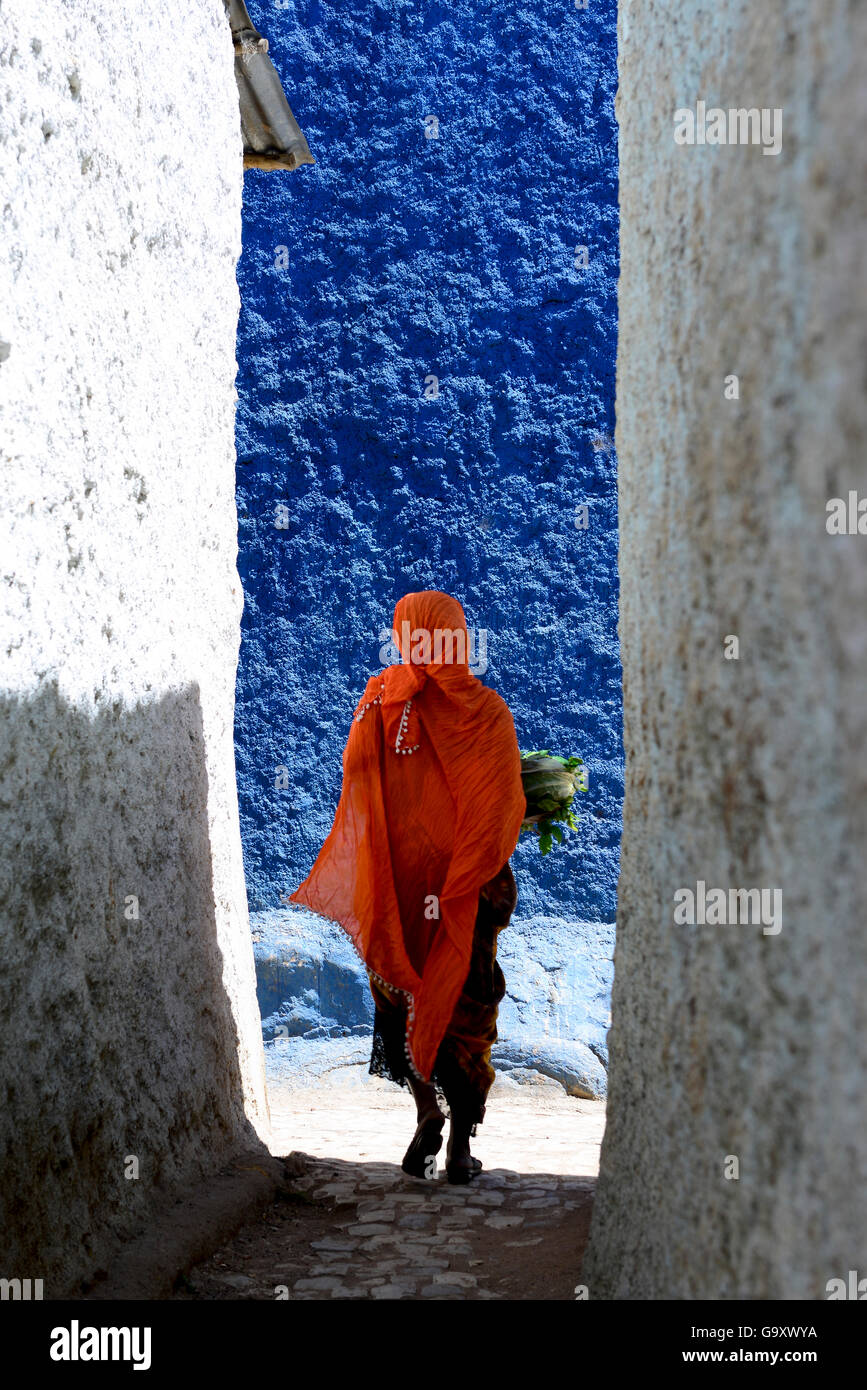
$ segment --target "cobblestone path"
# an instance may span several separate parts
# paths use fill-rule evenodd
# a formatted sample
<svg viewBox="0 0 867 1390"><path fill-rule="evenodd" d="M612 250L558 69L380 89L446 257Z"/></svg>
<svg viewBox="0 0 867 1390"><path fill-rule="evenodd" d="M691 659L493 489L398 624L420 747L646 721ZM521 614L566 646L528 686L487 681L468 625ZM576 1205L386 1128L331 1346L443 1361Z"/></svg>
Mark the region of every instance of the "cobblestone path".
<svg viewBox="0 0 867 1390"><path fill-rule="evenodd" d="M294 1298L438 1298L483 1299L528 1296L527 1288L555 1284L547 1296L573 1298L594 1183L592 1179L518 1173L500 1168L481 1174L465 1187L450 1186L443 1173L434 1181L408 1179L395 1165L367 1164L359 1171L348 1164L327 1164L319 1160L302 1182L309 1183L313 1199L329 1199L339 1208L334 1233L311 1243L311 1255L290 1288ZM541 1260L550 1260L557 1246L556 1270L537 1271L529 1281L526 1269Z"/></svg>
<svg viewBox="0 0 867 1390"><path fill-rule="evenodd" d="M400 1159L414 1127L412 1106L401 1093L341 1088L271 1098L275 1153L287 1156L292 1188L265 1218L246 1227L213 1258L195 1267L176 1298L299 1300L362 1299L575 1299L589 1221L604 1115L602 1103L568 1098L560 1087L494 1088L486 1120L471 1145L485 1168L468 1186L450 1186L444 1173L444 1144L437 1179L411 1179L400 1170ZM498 1159L512 1166L487 1166Z"/></svg>

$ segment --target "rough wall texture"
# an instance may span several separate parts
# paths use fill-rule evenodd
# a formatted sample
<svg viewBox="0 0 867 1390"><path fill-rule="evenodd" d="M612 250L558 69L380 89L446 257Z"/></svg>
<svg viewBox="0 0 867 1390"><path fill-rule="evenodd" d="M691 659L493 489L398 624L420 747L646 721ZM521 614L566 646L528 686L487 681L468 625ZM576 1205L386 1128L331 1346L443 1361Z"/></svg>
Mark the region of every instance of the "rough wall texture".
<svg viewBox="0 0 867 1390"><path fill-rule="evenodd" d="M556 931L564 949L584 950L583 923L613 923L622 791L620 674L616 632L616 478L612 443L617 252L614 0L596 0L586 12L557 0L497 8L467 0L441 8L368 0L252 5L318 163L283 181L252 170L246 175L238 418L240 560L246 598L236 720L239 788L250 909L269 910L305 876L332 822L350 714L369 673L395 657L382 653L396 598L411 588L444 588L462 599L472 628L487 630L487 680L514 711L520 744L581 753L590 768L581 832L543 862L534 843L520 846L515 857L520 917ZM575 526L581 504L588 505L589 529ZM577 246L587 246L588 266L575 266ZM429 376L438 377L439 395L424 396ZM278 767L288 768L286 786L274 786ZM436 138L425 138L428 117L437 119Z"/></svg>
<svg viewBox="0 0 867 1390"><path fill-rule="evenodd" d="M612 1014L609 1118L585 1277L592 1298L825 1298L827 1280L867 1269L867 964L864 951L863 848L867 838L867 536L829 536L825 502L867 488L864 367L867 332L867 275L864 263L866 81L856 65L867 48L867 8L842 1L672 5L628 0L620 14L621 282L617 389L621 607L627 773ZM783 108L782 153L766 157L757 146L677 146L672 113L699 100L714 106ZM781 889L783 929L774 936L757 925L673 925L673 894L701 880L710 887ZM724 400L724 377L740 377L740 400ZM723 659L724 637L740 636L739 660ZM727 1154L739 1158L739 1179L723 1177Z"/></svg>
<svg viewBox="0 0 867 1390"><path fill-rule="evenodd" d="M16 0L0 12L0 156L4 193L0 349L4 504L12 532L4 542L4 645L0 821L2 918L0 1160L0 1275L45 1278L45 1297L56 1296L105 1259L114 1239L134 1230L165 1190L209 1167L267 1123L263 1064L245 900L232 748L233 694L242 595L236 571L233 422L242 156L230 34L220 0L197 0L173 17L171 37L147 3L42 4L38 12Z"/></svg>

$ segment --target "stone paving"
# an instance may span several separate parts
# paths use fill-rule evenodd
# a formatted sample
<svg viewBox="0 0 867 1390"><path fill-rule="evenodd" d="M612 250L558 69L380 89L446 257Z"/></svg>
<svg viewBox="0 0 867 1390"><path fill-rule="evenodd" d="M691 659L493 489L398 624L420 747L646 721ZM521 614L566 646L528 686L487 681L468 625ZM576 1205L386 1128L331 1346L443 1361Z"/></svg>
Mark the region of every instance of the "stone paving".
<svg viewBox="0 0 867 1390"><path fill-rule="evenodd" d="M445 1177L445 1137L436 1179L414 1179L403 1173L399 1163L414 1128L414 1110L408 1094L372 1077L359 1086L340 1078L312 1089L270 1091L274 1153L287 1158L295 1197L265 1220L247 1227L223 1250L193 1271L184 1297L312 1300L351 1299L574 1299L588 1226L604 1121L604 1104L567 1096L560 1085L540 1079L535 1085L497 1082L489 1098L487 1117L471 1145L484 1170L466 1186L450 1186Z"/></svg>
<svg viewBox="0 0 867 1390"><path fill-rule="evenodd" d="M312 1255L307 1266L290 1285L294 1299L352 1298L393 1299L496 1299L506 1297L502 1259L507 1252L524 1252L506 1263L520 1265L545 1256L545 1242L554 1232L562 1238L565 1217L587 1209L594 1184L593 1178L526 1174L500 1168L481 1173L467 1187L450 1186L442 1170L436 1181L410 1179L395 1165L368 1163L358 1172L349 1164L319 1161L311 1163L307 1174L296 1181L316 1200L327 1199L345 1214L335 1224L335 1234L311 1242ZM562 1291L572 1298L580 1260L576 1259ZM579 1222L568 1223L577 1230Z"/></svg>

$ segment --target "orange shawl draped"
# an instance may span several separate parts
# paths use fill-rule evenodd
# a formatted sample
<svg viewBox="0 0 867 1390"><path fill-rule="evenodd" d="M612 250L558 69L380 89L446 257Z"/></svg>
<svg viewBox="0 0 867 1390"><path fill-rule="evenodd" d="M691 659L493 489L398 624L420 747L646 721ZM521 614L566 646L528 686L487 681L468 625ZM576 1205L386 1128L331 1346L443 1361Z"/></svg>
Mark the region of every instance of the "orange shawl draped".
<svg viewBox="0 0 867 1390"><path fill-rule="evenodd" d="M395 607L394 634L404 660L371 678L358 704L343 755L343 785L333 825L310 873L290 899L342 924L369 970L384 984L408 997L406 1054L415 1074L427 1081L468 973L480 888L499 872L514 850L526 808L516 732L508 705L469 671L466 622L460 603L437 590L405 595Z"/></svg>

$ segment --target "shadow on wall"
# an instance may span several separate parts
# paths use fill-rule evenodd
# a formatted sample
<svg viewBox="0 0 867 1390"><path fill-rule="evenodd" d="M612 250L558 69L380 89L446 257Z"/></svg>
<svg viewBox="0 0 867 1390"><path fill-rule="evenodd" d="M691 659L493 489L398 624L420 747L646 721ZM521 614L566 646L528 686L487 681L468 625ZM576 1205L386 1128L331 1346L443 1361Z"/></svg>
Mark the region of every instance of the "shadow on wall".
<svg viewBox="0 0 867 1390"><path fill-rule="evenodd" d="M0 1111L0 1277L43 1278L48 1299L76 1289L81 1280L109 1261L117 1242L137 1232L174 1186L194 1179L240 1148L265 1151L244 1113L235 1018L223 982L216 926L208 818L208 788L199 691L195 684L127 709L119 700L93 714L71 706L53 683L30 696L2 697L0 748L0 892L3 972L0 981L0 1031L5 1042Z"/></svg>
<svg viewBox="0 0 867 1390"><path fill-rule="evenodd" d="M498 939L498 959L505 974L506 994L498 1009L498 1041L491 1054L494 1067L520 1081L531 1071L558 1081L570 1095L600 1099L606 1094L607 1038L614 930L603 924L568 924L549 917L526 921L514 920ZM338 925L295 906L253 916L258 1001L262 1018L268 1079L272 1085L320 1084L332 1069L354 1068L362 1079L368 1071L373 1027L373 1005L367 973L348 937Z"/></svg>

